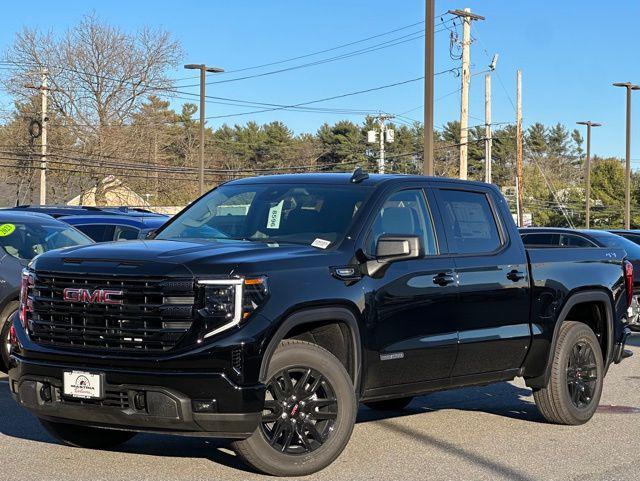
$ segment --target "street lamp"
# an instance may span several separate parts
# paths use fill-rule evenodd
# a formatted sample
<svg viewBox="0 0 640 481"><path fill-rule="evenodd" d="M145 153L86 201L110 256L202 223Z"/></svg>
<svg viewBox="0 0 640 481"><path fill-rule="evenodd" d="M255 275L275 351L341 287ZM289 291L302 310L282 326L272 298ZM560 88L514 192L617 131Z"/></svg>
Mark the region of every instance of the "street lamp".
<svg viewBox="0 0 640 481"><path fill-rule="evenodd" d="M586 169L586 199L585 220L586 228L589 229L590 227L590 193L591 189L590 172L590 160L591 132L591 127L598 127L602 125L602 124L589 121L580 121L576 124L587 126L587 142L586 161L585 165Z"/></svg>
<svg viewBox="0 0 640 481"><path fill-rule="evenodd" d="M625 229L630 229L630 185L631 163L631 145L630 141L631 135L631 90L640 90L640 86L627 82L622 83L614 83L613 86L626 88L626 161L625 184Z"/></svg>
<svg viewBox="0 0 640 481"><path fill-rule="evenodd" d="M204 194L205 189L204 184L204 168L205 126L205 92L206 72L219 73L224 72L224 69L215 67L208 67L203 64L188 64L183 66L186 69L191 69L200 70L200 140L199 163L199 191L200 195Z"/></svg>

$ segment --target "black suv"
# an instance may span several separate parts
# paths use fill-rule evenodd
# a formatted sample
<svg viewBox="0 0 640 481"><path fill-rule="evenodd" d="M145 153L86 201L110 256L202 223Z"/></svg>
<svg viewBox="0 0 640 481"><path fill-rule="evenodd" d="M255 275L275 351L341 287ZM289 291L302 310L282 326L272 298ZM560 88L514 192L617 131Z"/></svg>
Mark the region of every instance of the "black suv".
<svg viewBox="0 0 640 481"><path fill-rule="evenodd" d="M168 220L168 216L151 212L144 209L123 207L65 206L38 206L25 205L3 210L9 211L42 213L49 215L73 226L97 242L102 242L143 239L160 227Z"/></svg>
<svg viewBox="0 0 640 481"><path fill-rule="evenodd" d="M357 170L354 174L310 174L270 176L232 181L212 190L166 224L153 240L98 244L41 254L23 274L21 310L14 322L9 388L17 402L38 417L44 427L65 444L104 449L127 441L139 431L232 438L235 451L256 469L278 476L309 474L326 466L340 454L351 436L359 400L376 409L402 409L416 395L458 386L478 385L524 377L544 417L551 422L574 425L587 422L597 409L607 369L625 357L626 313L633 286L633 268L619 248L525 250L506 202L494 185L416 176L369 176Z"/></svg>

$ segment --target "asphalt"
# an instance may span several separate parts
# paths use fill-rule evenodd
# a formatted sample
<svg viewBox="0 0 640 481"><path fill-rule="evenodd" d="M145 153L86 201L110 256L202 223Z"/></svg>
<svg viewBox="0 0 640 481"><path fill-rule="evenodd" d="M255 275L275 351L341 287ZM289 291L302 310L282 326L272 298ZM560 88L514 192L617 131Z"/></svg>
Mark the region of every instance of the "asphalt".
<svg viewBox="0 0 640 481"><path fill-rule="evenodd" d="M483 387L465 388L416 398L406 410L391 414L381 414L361 406L352 439L341 457L327 469L307 478L322 480L392 480L491 480L502 479L516 481L542 480L585 481L640 480L638 461L640 442L640 335L631 339L635 356L612 368L606 380L599 411L589 423L575 428L546 424L537 411L530 392L520 380ZM93 451L57 445L41 428L35 418L15 405L9 394L6 377L0 377L0 480L127 480L206 480L261 479L266 478L248 470L222 443L213 440L155 435L139 435L116 451Z"/></svg>

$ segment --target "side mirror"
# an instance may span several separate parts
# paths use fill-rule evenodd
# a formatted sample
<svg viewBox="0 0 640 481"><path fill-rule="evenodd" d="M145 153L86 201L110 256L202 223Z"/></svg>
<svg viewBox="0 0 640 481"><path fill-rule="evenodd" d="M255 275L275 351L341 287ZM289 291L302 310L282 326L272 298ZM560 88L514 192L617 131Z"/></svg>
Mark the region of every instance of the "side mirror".
<svg viewBox="0 0 640 481"><path fill-rule="evenodd" d="M157 231L158 230L154 229L149 231L144 235L144 239L149 240L150 240L154 239L157 233Z"/></svg>
<svg viewBox="0 0 640 481"><path fill-rule="evenodd" d="M392 262L403 260L418 258L421 253L421 240L419 236L409 236L393 235L387 234L379 237L376 246L376 250L375 259L370 260L366 263L367 273L372 276L382 267Z"/></svg>
<svg viewBox="0 0 640 481"><path fill-rule="evenodd" d="M407 236L383 235L378 239L376 247L376 260L387 263L395 261L420 257L420 238L417 236Z"/></svg>

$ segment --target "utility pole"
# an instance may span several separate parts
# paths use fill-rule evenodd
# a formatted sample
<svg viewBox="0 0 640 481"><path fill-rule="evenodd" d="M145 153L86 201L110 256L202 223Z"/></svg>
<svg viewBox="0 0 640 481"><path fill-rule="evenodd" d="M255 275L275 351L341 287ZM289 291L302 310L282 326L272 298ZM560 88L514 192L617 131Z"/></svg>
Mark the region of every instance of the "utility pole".
<svg viewBox="0 0 640 481"><path fill-rule="evenodd" d="M47 116L48 104L48 73L47 69L42 69L41 98L42 105L41 106L41 151L40 174L40 191L39 200L40 205L46 205L47 173L47 126L48 120Z"/></svg>
<svg viewBox="0 0 640 481"><path fill-rule="evenodd" d="M41 78L41 82L40 86L29 84L23 87L40 91L41 101L40 121L33 120L32 124L39 124L39 128L36 134L32 133L30 125L30 132L32 140L40 136L41 142L40 162L39 197L39 205L46 205L47 163L47 127L48 119L47 115L48 107L48 96L50 89L48 86L48 71L45 67L40 70Z"/></svg>
<svg viewBox="0 0 640 481"><path fill-rule="evenodd" d="M384 114L380 114L377 118L379 128L379 132L373 131L375 130L368 131L368 143L379 143L378 171L381 175L385 173L385 143L390 143L394 142L394 131L386 126L385 122L393 118L393 116Z"/></svg>
<svg viewBox="0 0 640 481"><path fill-rule="evenodd" d="M626 147L625 158L626 162L625 179L625 216L624 214L625 229L630 229L630 188L631 166L631 94L633 90L639 90L640 86L628 82L623 83L614 83L613 86L626 88Z"/></svg>
<svg viewBox="0 0 640 481"><path fill-rule="evenodd" d="M517 175L516 184L517 188L518 218L518 226L522 228L524 223L523 202L523 142L522 119L522 100L521 87L522 75L521 70L517 70L517 97L516 128L516 155Z"/></svg>
<svg viewBox="0 0 640 481"><path fill-rule="evenodd" d="M591 128L601 126L602 124L589 121L580 121L576 124L587 126L587 145L585 166L586 172L585 178L586 184L585 195L586 193L585 216L585 225L588 230L590 227L590 195L591 187L590 174L591 170L590 165L591 157L590 153L591 141Z"/></svg>
<svg viewBox="0 0 640 481"><path fill-rule="evenodd" d="M434 39L435 17L435 0L426 0L425 35L425 65L424 88L424 130L423 175L434 176L433 124L434 120Z"/></svg>
<svg viewBox="0 0 640 481"><path fill-rule="evenodd" d="M204 163L205 141L205 124L206 120L205 113L205 102L206 74L207 72L216 73L224 72L224 69L215 67L208 67L203 64L188 64L183 66L186 69L195 69L200 71L200 123L199 156L199 192L201 196L205 192L204 179Z"/></svg>
<svg viewBox="0 0 640 481"><path fill-rule="evenodd" d="M470 73L470 55L471 33L471 22L474 20L484 20L485 18L479 15L473 14L469 8L462 10L450 10L449 13L462 19L463 25L462 54L461 85L460 133L460 162L459 175L460 179L467 179L468 141L468 107L469 95Z"/></svg>
<svg viewBox="0 0 640 481"><path fill-rule="evenodd" d="M486 74L485 77L485 183L492 183L492 139L491 116L491 78L490 74Z"/></svg>

